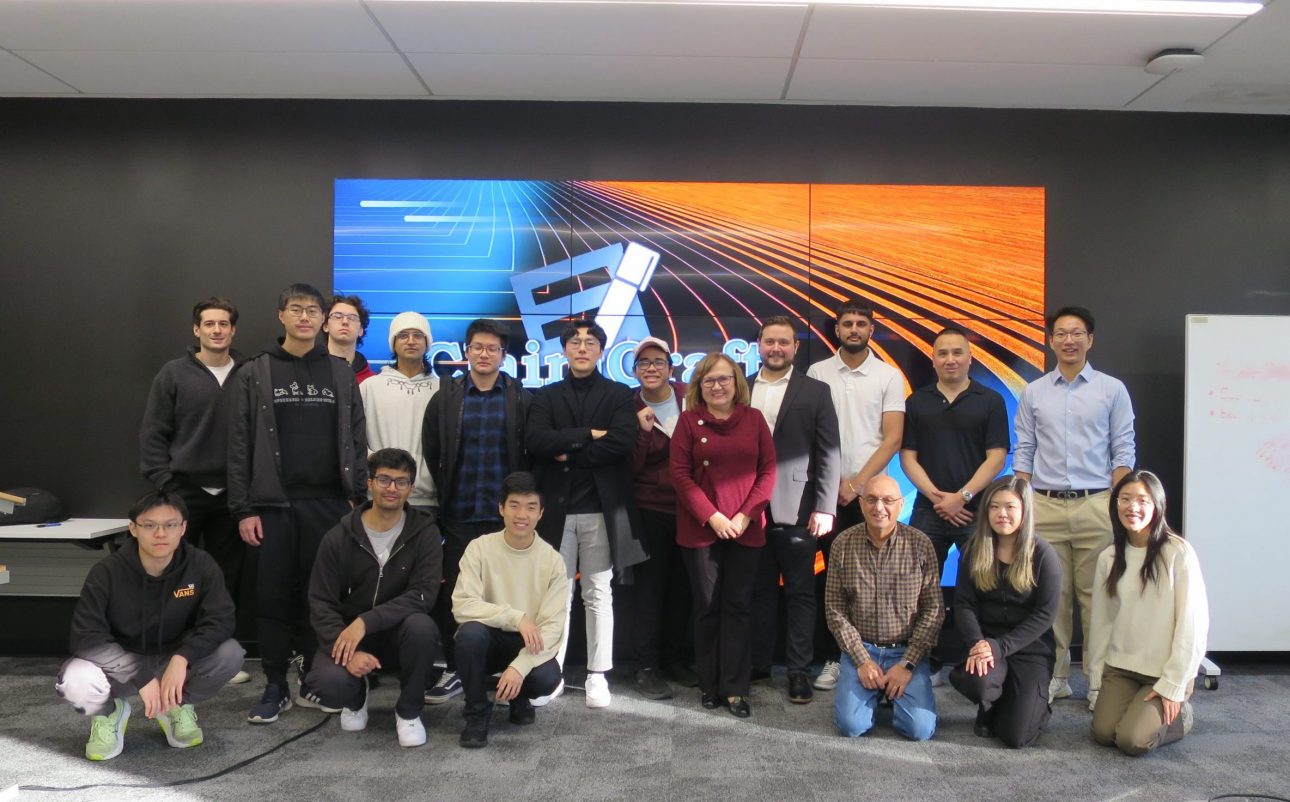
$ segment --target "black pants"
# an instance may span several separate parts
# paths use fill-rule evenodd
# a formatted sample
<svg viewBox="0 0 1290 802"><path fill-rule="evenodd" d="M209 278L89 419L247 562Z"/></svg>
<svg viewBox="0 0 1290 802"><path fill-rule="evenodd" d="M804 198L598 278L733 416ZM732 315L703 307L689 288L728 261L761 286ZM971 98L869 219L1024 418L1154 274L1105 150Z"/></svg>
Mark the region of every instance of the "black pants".
<svg viewBox="0 0 1290 802"><path fill-rule="evenodd" d="M442 651L449 671L456 670L455 653L455 634L458 624L452 614L452 596L460 571L460 561L468 544L480 536L502 530L504 525L500 520L477 522L457 522L442 517L438 521L443 538L443 582L432 613L442 635Z"/></svg>
<svg viewBox="0 0 1290 802"><path fill-rule="evenodd" d="M841 651L825 619L824 612L824 594L827 577L827 568L833 543L841 532L863 521L858 498L847 505L838 507L832 531L827 535L818 539L817 543L823 557L825 570L815 577L816 612L815 617L815 640L817 649L824 660L840 661Z"/></svg>
<svg viewBox="0 0 1290 802"><path fill-rule="evenodd" d="M926 534L933 544L937 556L939 571L943 574L950 548L955 545L961 553L974 528L974 524L959 526L952 524L940 517L930 505L925 506L921 495L911 516L910 525ZM953 613L954 587L942 587L945 613L938 644L931 656L931 669L936 672L945 664L956 664L965 660L965 648L956 626ZM964 569L960 562L960 570Z"/></svg>
<svg viewBox="0 0 1290 802"><path fill-rule="evenodd" d="M752 666L768 670L772 662L777 633L779 585L782 575L785 604L785 653L787 670L790 674L807 672L813 659L816 607L814 568L817 539L803 526L771 525L766 530L766 545L761 551L753 601L753 636Z"/></svg>
<svg viewBox="0 0 1290 802"><path fill-rule="evenodd" d="M415 613L408 616L394 629L366 635L357 649L373 654L380 662L382 672L398 670L401 689L395 709L398 716L406 720L418 717L423 710L426 676L439 647L439 629L427 613ZM330 657L331 644L320 644L306 681L327 707L342 707L354 710L361 708L364 702L365 690L362 678L353 676Z"/></svg>
<svg viewBox="0 0 1290 802"><path fill-rule="evenodd" d="M288 666L293 650L304 656L306 675L317 647L315 634L309 622L307 596L309 582L318 547L323 537L351 508L344 500L332 498L291 499L289 508L256 508L262 520L263 539L258 549L257 584L257 617L262 666L269 682L285 683Z"/></svg>
<svg viewBox="0 0 1290 802"><path fill-rule="evenodd" d="M749 695L751 664L751 629L753 588L761 549L742 546L731 541L719 540L708 547L682 549L682 557L688 571L694 604L695 651L701 692L729 697Z"/></svg>
<svg viewBox="0 0 1290 802"><path fill-rule="evenodd" d="M181 483L177 490L188 509L188 525L185 535L189 542L209 553L223 573L226 588L236 607L235 637L239 640L250 640L254 633L255 617L255 591L252 571L248 570L251 560L245 544L239 536L237 523L228 510L226 492L212 495L199 487Z"/></svg>
<svg viewBox="0 0 1290 802"><path fill-rule="evenodd" d="M1005 744L1013 748L1022 748L1034 742L1046 726L1051 714L1048 696L1048 688L1053 672L1054 656L1052 652L1045 654L1032 654L1023 652L1011 655L996 663L984 677L968 674L960 664L950 673L950 682L960 693L989 711L995 733Z"/></svg>
<svg viewBox="0 0 1290 802"><path fill-rule="evenodd" d="M508 632L476 622L469 622L457 628L456 647L457 668L462 681L465 700L463 715L467 720L485 718L491 713L492 705L487 698L488 691L497 686L491 674L506 668L524 647L523 638L516 632ZM562 679L560 666L554 657L532 669L524 680L517 698L531 699L550 694Z"/></svg>
<svg viewBox="0 0 1290 802"><path fill-rule="evenodd" d="M633 611L637 668L654 668L673 663L688 663L693 641L691 628L692 606L690 590L679 547L676 543L676 519L674 513L666 513L642 508L639 512L642 525L642 542L650 556L648 560L633 567L635 574L635 603Z"/></svg>

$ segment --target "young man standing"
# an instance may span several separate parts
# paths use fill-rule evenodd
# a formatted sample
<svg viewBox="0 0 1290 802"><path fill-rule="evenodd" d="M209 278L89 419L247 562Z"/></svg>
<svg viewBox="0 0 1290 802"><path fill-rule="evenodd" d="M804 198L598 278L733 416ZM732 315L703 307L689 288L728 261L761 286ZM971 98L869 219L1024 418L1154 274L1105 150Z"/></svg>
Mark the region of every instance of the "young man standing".
<svg viewBox="0 0 1290 802"><path fill-rule="evenodd" d="M768 676L776 637L779 588L782 576L786 617L785 644L789 702L807 704L814 697L808 673L813 660L816 612L814 563L818 539L831 533L837 505L837 491L842 473L838 419L828 385L794 370L794 359L798 350L797 333L792 318L774 315L764 320L758 340L762 366L751 386L751 405L762 413L771 429L777 457L775 486L768 510L765 547L761 553L753 600L754 638L752 657L753 677Z"/></svg>
<svg viewBox="0 0 1290 802"><path fill-rule="evenodd" d="M807 375L829 385L838 418L841 444L842 474L838 488L838 511L833 534L820 539L820 546L827 566L832 543L838 533L862 520L858 498L860 489L874 476L884 473L888 464L898 451L902 437L905 402L905 380L898 369L884 362L872 352L870 341L876 329L874 309L866 300L853 299L843 303L836 312L835 333L839 341L839 348L834 356L813 364ZM837 686L839 664L836 658L827 660L823 670L814 683L815 689L830 690Z"/></svg>
<svg viewBox="0 0 1290 802"><path fill-rule="evenodd" d="M434 613L443 636L443 649L447 668L426 696L427 703L440 704L462 693L462 684L456 668L453 643L457 624L452 615L451 599L461 557L467 545L480 535L501 530L498 492L505 475L527 468L528 460L523 437L531 397L521 384L501 371L509 335L503 323L481 318L469 323L465 336L468 371L462 376L443 383L427 404L422 429L423 454L439 498L439 524L444 540L444 586Z"/></svg>
<svg viewBox="0 0 1290 802"><path fill-rule="evenodd" d="M463 714L467 723L459 739L464 748L486 747L492 704L487 698L492 673L502 671L494 689L497 703L509 702L511 724L533 725L535 714L531 700L552 693L560 682L561 669L555 656L562 642L568 614L569 592L564 562L551 546L535 536L536 528L543 515L542 500L532 474L519 472L508 475L502 482L499 512L503 520L503 530L472 540L461 559L460 575L453 594L453 613L458 622L456 654L466 698Z"/></svg>
<svg viewBox="0 0 1290 802"><path fill-rule="evenodd" d="M369 450L376 451L386 448L397 448L409 452L417 462L416 484L408 503L437 513L438 501L434 481L423 457L422 427L427 406L440 386L440 380L432 371L427 355L431 334L429 322L419 312L407 311L396 316L390 325L389 343L396 365L386 365L371 381L363 382L359 388L365 412Z"/></svg>
<svg viewBox="0 0 1290 802"><path fill-rule="evenodd" d="M177 493L185 502L188 513L187 539L209 553L221 568L229 594L236 602L240 619L248 619L254 608L251 589L243 590L243 566L247 548L238 536L237 525L229 513L227 499L227 413L224 386L243 358L232 349L238 318L237 308L228 299L212 297L194 305L192 331L198 343L189 347L187 355L166 363L153 380L139 433L141 474L158 490Z"/></svg>
<svg viewBox="0 0 1290 802"><path fill-rule="evenodd" d="M307 284L294 284L282 291L278 306L284 336L275 347L250 360L237 372L231 400L228 461L229 503L243 541L258 550L257 617L262 666L266 676L265 694L247 715L251 723L270 723L293 704L286 678L293 647L302 656L301 687L296 703L319 707L303 678L307 675L317 646L308 619L308 584L318 546L324 534L357 503L365 501L367 452L364 413L353 373L343 360L330 356L317 342L325 302L318 290Z"/></svg>
<svg viewBox="0 0 1290 802"><path fill-rule="evenodd" d="M439 631L429 614L440 588L442 559L440 536L432 516L408 504L418 468L409 452L389 447L373 453L368 460L370 500L345 517L322 539L310 582L310 614L319 645L308 680L324 706L341 707L341 730L361 731L368 725L368 674L377 669L399 671L401 692L395 709L397 738L402 747L422 746L427 740L421 718L426 677L439 646Z"/></svg>
<svg viewBox="0 0 1290 802"><path fill-rule="evenodd" d="M1062 564L1065 581L1054 627L1056 658L1049 700L1071 696L1069 681L1074 604L1078 600L1085 647L1089 642L1092 592L1098 554L1112 541L1109 513L1110 489L1134 467L1136 456L1133 407L1126 387L1121 381L1093 369L1086 358L1095 338L1093 313L1079 306L1062 307L1045 319L1051 349L1057 357L1057 369L1030 383L1021 393L1015 419L1016 442L1014 473L1031 481L1034 489L1034 516L1036 533L1054 547Z"/></svg>
<svg viewBox="0 0 1290 802"><path fill-rule="evenodd" d="M73 616L70 643L71 658L63 664L55 689L78 711L93 718L85 757L98 761L114 758L122 751L126 725L132 710L128 697L137 691L147 717L156 719L171 746L186 749L204 741L193 706L210 698L241 668L244 652L233 635L234 608L217 565L208 554L185 543L186 509L178 494L154 490L136 501L129 512L129 531L136 542L109 555L90 570Z"/></svg>
<svg viewBox="0 0 1290 802"><path fill-rule="evenodd" d="M333 296L328 307L322 329L327 336L327 348L329 353L344 360L351 368L359 385L376 375L363 355L357 349L363 343L370 318L369 312L361 299L356 296Z"/></svg>

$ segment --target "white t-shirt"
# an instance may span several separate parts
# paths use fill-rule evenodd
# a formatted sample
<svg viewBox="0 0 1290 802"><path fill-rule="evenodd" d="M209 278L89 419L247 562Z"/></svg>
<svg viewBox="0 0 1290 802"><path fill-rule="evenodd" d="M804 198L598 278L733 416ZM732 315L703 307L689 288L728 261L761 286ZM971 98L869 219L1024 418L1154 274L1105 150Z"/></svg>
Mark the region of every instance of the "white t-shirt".
<svg viewBox="0 0 1290 802"><path fill-rule="evenodd" d="M206 365L207 369L214 375L221 388L235 366L234 361L230 358L226 364L220 367L214 367Z"/></svg>
<svg viewBox="0 0 1290 802"><path fill-rule="evenodd" d="M873 454L882 441L882 415L887 412L905 412L905 380L900 371L877 357L871 351L865 361L854 370L848 367L837 354L814 364L808 370L808 376L829 384L839 421L843 470L849 475L857 472Z"/></svg>

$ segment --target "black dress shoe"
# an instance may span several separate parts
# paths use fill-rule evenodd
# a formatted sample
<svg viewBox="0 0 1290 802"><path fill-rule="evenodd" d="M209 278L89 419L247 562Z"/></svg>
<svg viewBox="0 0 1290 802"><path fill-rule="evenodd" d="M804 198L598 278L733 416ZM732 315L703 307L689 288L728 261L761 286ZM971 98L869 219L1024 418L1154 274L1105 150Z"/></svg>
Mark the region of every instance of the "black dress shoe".
<svg viewBox="0 0 1290 802"><path fill-rule="evenodd" d="M468 720L459 738L460 745L465 748L481 748L487 746L488 736L489 720L487 716Z"/></svg>
<svg viewBox="0 0 1290 802"><path fill-rule="evenodd" d="M994 737L995 734L992 723L994 715L993 709L988 711L982 706L979 707L973 729L974 734L979 737L988 738Z"/></svg>
<svg viewBox="0 0 1290 802"><path fill-rule="evenodd" d="M712 710L721 707L726 701L722 698L715 694L701 693L701 706L705 709Z"/></svg>
<svg viewBox="0 0 1290 802"><path fill-rule="evenodd" d="M671 687L655 668L645 668L637 671L636 676L636 687L639 693L647 699L656 700L663 700L673 698L673 693Z"/></svg>
<svg viewBox="0 0 1290 802"><path fill-rule="evenodd" d="M528 698L518 698L509 703L509 720L512 724L519 725L530 725L535 723L535 710Z"/></svg>
<svg viewBox="0 0 1290 802"><path fill-rule="evenodd" d="M751 714L751 710L747 697L732 697L726 701L730 712L734 717L743 718L748 718Z"/></svg>
<svg viewBox="0 0 1290 802"><path fill-rule="evenodd" d="M691 688L698 687L699 683L699 679L697 673L687 665L679 661L669 663L663 667L662 672L666 678L683 687Z"/></svg>
<svg viewBox="0 0 1290 802"><path fill-rule="evenodd" d="M811 702L813 698L813 692L809 678L804 674L796 673L789 676L789 690L788 694L790 702L797 704L806 704Z"/></svg>
<svg viewBox="0 0 1290 802"><path fill-rule="evenodd" d="M771 674L769 670L755 667L750 670L750 683L755 683L769 681L771 678Z"/></svg>

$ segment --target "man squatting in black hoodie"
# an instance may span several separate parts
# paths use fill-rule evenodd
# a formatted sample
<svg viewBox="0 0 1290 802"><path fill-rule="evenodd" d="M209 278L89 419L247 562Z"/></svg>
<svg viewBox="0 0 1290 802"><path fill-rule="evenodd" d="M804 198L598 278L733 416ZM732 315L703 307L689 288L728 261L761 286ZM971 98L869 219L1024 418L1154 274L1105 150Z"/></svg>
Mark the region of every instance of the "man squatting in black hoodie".
<svg viewBox="0 0 1290 802"><path fill-rule="evenodd" d="M308 284L293 284L280 294L277 310L285 334L277 346L249 360L234 374L230 406L227 471L229 506L244 542L258 550L257 625L266 687L261 699L248 713L250 723L268 724L293 705L286 678L293 648L303 657L301 689L294 703L321 707L305 681L317 646L308 618L308 585L319 543L337 521L365 498L367 471L366 423L353 372L343 360L331 356L317 340L326 304L320 292Z"/></svg>
<svg viewBox="0 0 1290 802"><path fill-rule="evenodd" d="M71 622L70 653L59 674L56 690L80 712L93 718L85 752L90 760L108 760L120 754L131 707L127 698L137 691L147 717L156 719L171 746L182 749L203 743L193 706L212 697L241 668L244 652L233 636L234 606L218 566L209 555L183 541L188 515L182 498L170 492L154 491L137 500L129 512L129 528L137 547L124 546L99 562L89 571Z"/></svg>

